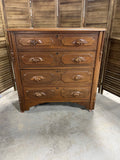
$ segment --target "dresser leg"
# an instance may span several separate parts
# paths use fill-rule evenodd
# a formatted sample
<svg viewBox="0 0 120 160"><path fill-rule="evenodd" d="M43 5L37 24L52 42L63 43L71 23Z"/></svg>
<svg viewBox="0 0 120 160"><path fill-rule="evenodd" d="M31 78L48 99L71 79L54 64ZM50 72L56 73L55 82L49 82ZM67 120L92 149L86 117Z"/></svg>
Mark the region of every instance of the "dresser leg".
<svg viewBox="0 0 120 160"><path fill-rule="evenodd" d="M29 111L29 108L31 107L29 107L24 106L20 108L21 112L28 111Z"/></svg>
<svg viewBox="0 0 120 160"><path fill-rule="evenodd" d="M24 100L23 102L20 98L19 100L20 106L20 110L21 112L28 111L30 107L28 105L24 104Z"/></svg>
<svg viewBox="0 0 120 160"><path fill-rule="evenodd" d="M87 102L74 102L80 105L85 107L85 108L89 110L89 103Z"/></svg>
<svg viewBox="0 0 120 160"><path fill-rule="evenodd" d="M19 110L23 113L25 111L22 109Z"/></svg>
<svg viewBox="0 0 120 160"><path fill-rule="evenodd" d="M88 102L83 102L85 103L81 102L75 102L78 104L83 106L90 112L94 110L95 101L91 102L90 103Z"/></svg>
<svg viewBox="0 0 120 160"><path fill-rule="evenodd" d="M89 111L90 111L94 110L95 102L96 101L91 101L89 107Z"/></svg>
<svg viewBox="0 0 120 160"><path fill-rule="evenodd" d="M19 97L20 111L22 112L26 111L23 109L25 108L24 105L23 97L20 95L18 95Z"/></svg>
<svg viewBox="0 0 120 160"><path fill-rule="evenodd" d="M23 112L25 111L24 106L20 104L20 111Z"/></svg>

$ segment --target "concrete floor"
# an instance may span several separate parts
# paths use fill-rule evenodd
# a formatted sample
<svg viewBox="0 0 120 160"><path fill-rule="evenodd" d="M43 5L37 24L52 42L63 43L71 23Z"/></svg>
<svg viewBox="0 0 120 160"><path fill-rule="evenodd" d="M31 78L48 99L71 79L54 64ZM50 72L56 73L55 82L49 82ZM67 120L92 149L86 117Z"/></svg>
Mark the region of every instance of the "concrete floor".
<svg viewBox="0 0 120 160"><path fill-rule="evenodd" d="M120 160L120 104L113 101L101 95L97 95L95 110L96 111L90 112L79 107L79 105L70 103L54 103L37 106L30 109L32 110L22 113L19 112L19 107L17 93L13 91L9 90L6 94L2 94L2 98L0 98L0 160Z"/></svg>

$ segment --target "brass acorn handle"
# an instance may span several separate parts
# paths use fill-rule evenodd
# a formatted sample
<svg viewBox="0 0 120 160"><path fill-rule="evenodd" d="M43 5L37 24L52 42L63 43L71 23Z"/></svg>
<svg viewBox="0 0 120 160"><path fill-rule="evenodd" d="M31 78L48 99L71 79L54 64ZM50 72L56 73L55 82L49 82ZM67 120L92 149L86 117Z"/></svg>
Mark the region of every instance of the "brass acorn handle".
<svg viewBox="0 0 120 160"><path fill-rule="evenodd" d="M75 80L79 80L83 77L80 75L76 75L72 78Z"/></svg>
<svg viewBox="0 0 120 160"><path fill-rule="evenodd" d="M85 60L85 58L84 57L80 57L79 55L79 57L72 59L72 61L77 63L82 62L86 61Z"/></svg>
<svg viewBox="0 0 120 160"><path fill-rule="evenodd" d="M40 97L45 96L47 95L43 92L35 92L34 94L36 97Z"/></svg>
<svg viewBox="0 0 120 160"><path fill-rule="evenodd" d="M81 94L81 92L79 91L74 91L74 93L73 91L71 95L75 97L79 97Z"/></svg>
<svg viewBox="0 0 120 160"><path fill-rule="evenodd" d="M83 39L79 39L74 41L73 40L73 44L76 46L80 46L83 45L87 43L87 41Z"/></svg>
<svg viewBox="0 0 120 160"><path fill-rule="evenodd" d="M28 60L31 62L38 63L39 62L43 62L44 61L43 58L39 57L33 57Z"/></svg>
<svg viewBox="0 0 120 160"><path fill-rule="evenodd" d="M34 46L38 45L36 44L41 44L43 42L41 40L37 40L33 39L34 40L30 40L30 44Z"/></svg>
<svg viewBox="0 0 120 160"><path fill-rule="evenodd" d="M41 76L34 76L30 79L33 81L37 81L38 82L45 79L45 77Z"/></svg>

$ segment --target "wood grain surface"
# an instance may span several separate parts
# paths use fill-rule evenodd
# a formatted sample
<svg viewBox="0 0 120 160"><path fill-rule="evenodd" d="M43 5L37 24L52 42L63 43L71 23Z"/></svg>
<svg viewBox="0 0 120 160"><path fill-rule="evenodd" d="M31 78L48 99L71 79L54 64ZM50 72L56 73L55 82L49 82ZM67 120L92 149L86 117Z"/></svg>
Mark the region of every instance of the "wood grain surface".
<svg viewBox="0 0 120 160"><path fill-rule="evenodd" d="M13 59L14 68L16 77L16 80L19 98L21 111L27 110L34 105L45 102L76 102L82 105L84 104L86 108L90 110L94 109L95 98L99 73L101 58L101 53L103 37L104 29L100 30L96 29L82 29L67 29L60 29L48 29L48 31L43 29L27 29L13 29L8 31L10 42L12 49L11 55ZM51 50L54 49L54 51Z"/></svg>

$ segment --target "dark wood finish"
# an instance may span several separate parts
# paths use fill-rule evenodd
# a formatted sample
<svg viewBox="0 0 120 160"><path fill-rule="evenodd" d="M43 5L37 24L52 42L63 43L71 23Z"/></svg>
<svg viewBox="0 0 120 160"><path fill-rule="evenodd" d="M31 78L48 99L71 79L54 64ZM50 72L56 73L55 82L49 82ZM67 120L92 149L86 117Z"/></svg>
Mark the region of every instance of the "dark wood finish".
<svg viewBox="0 0 120 160"><path fill-rule="evenodd" d="M61 102L65 101L63 102L79 102L80 100L84 102L88 101L88 100L90 96L90 87L79 88L77 87L66 87L68 88L64 87L65 88L59 87L60 88L53 87L49 87L45 88L41 87L40 89L30 88L29 89L27 88L24 90L25 98L27 101L34 101L33 103L39 102L38 105L41 102L45 101L48 102L57 102L57 101Z"/></svg>
<svg viewBox="0 0 120 160"><path fill-rule="evenodd" d="M92 65L93 67L94 63L95 57L95 52L83 52L79 53L75 52L73 54L73 52L69 54L64 54L61 58L63 64L68 65L74 65L72 66L77 65L81 66Z"/></svg>
<svg viewBox="0 0 120 160"><path fill-rule="evenodd" d="M47 50L54 49L58 49L56 48L71 50L96 50L96 47L98 35L97 33L93 34L87 34L83 33L79 34L39 34L39 33L35 35L35 39L34 36L34 34L24 34L20 33L22 34L16 34L16 38L18 50L20 51L24 51L26 50L31 51L31 50L35 51L39 51L39 49L49 49Z"/></svg>
<svg viewBox="0 0 120 160"><path fill-rule="evenodd" d="M95 55L95 51L93 52L94 51L85 52L87 51L73 52L46 52L42 51L44 52L19 52L18 56L19 56L20 63L20 67L23 68L38 68L42 66L46 67L49 66L57 66L61 67L66 66L90 66L88 65L94 66Z"/></svg>
<svg viewBox="0 0 120 160"><path fill-rule="evenodd" d="M62 29L56 28L54 29L12 29L8 30L9 39L12 48L11 55L13 61L16 78L18 93L20 101L20 105L21 111L28 110L31 106L46 102L76 102L84 106L91 111L94 107L96 90L102 53L102 45L104 29L69 29Z"/></svg>
<svg viewBox="0 0 120 160"><path fill-rule="evenodd" d="M20 33L22 34L17 34L16 37L17 44L18 50L30 50L28 51L34 50L32 51L39 50L40 48L44 49L48 48L48 49L52 48L56 48L57 46L57 39L56 34L35 34L37 35L31 34L24 34Z"/></svg>
<svg viewBox="0 0 120 160"><path fill-rule="evenodd" d="M82 34L84 33L78 34L74 34L70 33L72 34L60 34L58 38L60 42L59 41L59 46L57 47L65 49L81 50L79 49L84 50L96 50L96 45L98 36L97 33L93 34L84 34L86 33Z"/></svg>
<svg viewBox="0 0 120 160"><path fill-rule="evenodd" d="M66 69L62 70L58 69L59 70L54 69L46 70L43 69L39 70L22 70L21 72L21 76L23 84L23 86L28 86L28 87L32 85L32 86L37 87L44 86L48 85L47 86L79 86L77 85L83 86L90 85L92 81L92 75L93 70L83 69L85 68L79 68L79 69ZM81 71L79 70L80 69L81 69Z"/></svg>
<svg viewBox="0 0 120 160"><path fill-rule="evenodd" d="M99 36L98 43L96 55L96 59L95 64L94 73L92 85L91 92L90 107L89 109L91 110L94 109L96 94L96 90L98 83L99 73L101 61L102 55L103 39L104 35L103 34L105 33L101 32L100 31Z"/></svg>
<svg viewBox="0 0 120 160"><path fill-rule="evenodd" d="M56 66L57 62L56 62L57 60L55 56L56 56L56 51L55 53L53 52L54 53L48 52L19 52L20 66L21 68L32 67L48 66Z"/></svg>
<svg viewBox="0 0 120 160"><path fill-rule="evenodd" d="M15 46L16 40L15 42L15 37L14 32L8 32L9 41L11 41L10 44L11 44L10 47L12 47L11 50L11 58L13 63L15 76L16 80L16 82L18 93L19 100L20 106L21 111L24 111L25 110L24 105L24 100L25 102L24 98L23 89L22 85L20 72L19 67L19 60L17 55L17 51Z"/></svg>

